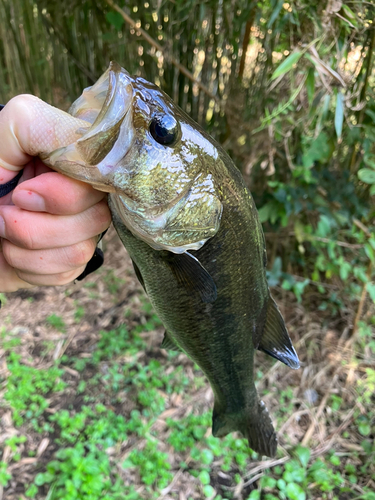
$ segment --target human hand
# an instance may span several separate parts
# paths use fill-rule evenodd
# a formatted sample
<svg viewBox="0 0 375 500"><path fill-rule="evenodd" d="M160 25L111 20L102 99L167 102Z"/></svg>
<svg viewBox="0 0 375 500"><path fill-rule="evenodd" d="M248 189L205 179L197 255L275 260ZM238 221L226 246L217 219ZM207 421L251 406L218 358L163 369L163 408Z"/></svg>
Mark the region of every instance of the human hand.
<svg viewBox="0 0 375 500"><path fill-rule="evenodd" d="M53 286L69 283L81 274L94 252L100 234L110 226L111 219L104 193L96 190L87 184L66 177L49 169L36 155L50 152L77 140L76 130L88 124L57 109L30 95L20 95L11 100L0 113L0 184L4 184L13 179L22 168L23 173L18 185L12 193L0 198L0 292L9 292L38 285Z"/></svg>

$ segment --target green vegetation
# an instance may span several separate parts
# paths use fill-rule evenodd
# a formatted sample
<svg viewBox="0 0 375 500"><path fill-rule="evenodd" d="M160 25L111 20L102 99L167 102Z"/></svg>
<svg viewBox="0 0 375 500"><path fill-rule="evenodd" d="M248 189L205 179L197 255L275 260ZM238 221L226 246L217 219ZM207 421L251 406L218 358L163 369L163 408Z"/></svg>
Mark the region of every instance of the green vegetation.
<svg viewBox="0 0 375 500"><path fill-rule="evenodd" d="M186 397L182 416L177 409L164 415L168 397L201 387L201 377L194 367L193 379L182 368L174 366L175 354L167 358L145 360L143 353L147 348L141 327L129 332L125 325L110 331L102 331L90 359L64 355L61 365L43 369L37 369L24 363L20 355L12 349L7 351L6 359L10 374L6 381L5 400L10 407L15 425L49 435L53 452L48 461L40 462L33 482L24 485L26 498L40 498L76 500L87 499L127 500L158 499L163 488L168 488L176 474L184 474L202 498L221 500L232 500L236 490L258 478L256 490L247 492L247 500L312 500L318 497L327 500L353 499L374 500L372 488L363 484L363 478L375 477L374 419L364 408L371 409L375 378L375 370L366 368L364 377L357 380L356 409L351 410L352 401L333 393L327 404L327 411L333 415L352 411L351 432L361 435L356 451L349 454L339 453L330 448L321 453L304 446L289 447L289 455L280 450L277 458L258 470L252 465L258 456L249 449L245 440L233 433L219 440L210 434L211 412L204 406L199 409ZM281 424L293 414L295 397L291 387L280 392L275 417ZM14 435L5 441L5 446L10 448L10 464L15 463L26 453L29 443L25 435ZM64 368L67 364L79 371L79 379L74 380L76 398L64 405L63 388L73 387ZM0 468L0 482L5 487L12 477L3 461ZM147 313L147 326L160 323L151 313ZM122 410L125 400L129 410ZM80 386L86 396L82 400ZM357 486L361 496L352 489Z"/></svg>
<svg viewBox="0 0 375 500"><path fill-rule="evenodd" d="M7 366L10 373L7 379L7 390L5 395L5 399L12 406L14 423L19 426L27 419L31 421L36 428L38 428L38 419L49 406L47 396L52 390L58 392L64 390L65 384L60 378L63 371L57 367L52 367L48 369L36 369L20 362L22 357L14 352L10 352L7 362Z"/></svg>
<svg viewBox="0 0 375 500"><path fill-rule="evenodd" d="M341 472L342 460L339 456L331 453L323 460L319 458L310 462L310 451L303 447L297 447L294 452L295 458L293 458L282 467L277 466L273 470L272 476L268 474L263 475L260 481L260 489L253 491L248 500L277 500L281 499L302 500L317 498L313 495L318 491L320 497L324 499L340 500L340 498L353 498L367 500L375 500L375 495L371 489L367 489L363 495L350 496L351 484L357 484L357 470L354 464L348 463L344 466L344 472ZM370 444L364 441L362 445L365 449Z"/></svg>
<svg viewBox="0 0 375 500"><path fill-rule="evenodd" d="M8 482L11 478L13 476L8 472L7 471L7 465L5 462L1 461L0 462L0 485L5 486L7 486Z"/></svg>
<svg viewBox="0 0 375 500"><path fill-rule="evenodd" d="M65 323L62 317L58 315L54 314L52 314L46 318L47 323L48 323L53 327L59 331L64 333L65 331Z"/></svg>

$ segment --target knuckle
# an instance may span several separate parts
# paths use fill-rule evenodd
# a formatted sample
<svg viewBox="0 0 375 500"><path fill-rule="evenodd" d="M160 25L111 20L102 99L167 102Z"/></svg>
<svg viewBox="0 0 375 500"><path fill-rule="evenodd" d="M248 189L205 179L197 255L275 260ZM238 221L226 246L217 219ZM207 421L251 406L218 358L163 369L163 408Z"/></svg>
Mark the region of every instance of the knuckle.
<svg viewBox="0 0 375 500"><path fill-rule="evenodd" d="M10 99L6 106L8 110L12 111L18 110L18 111L27 107L31 104L34 104L40 100L39 98L33 95L29 94L20 94Z"/></svg>
<svg viewBox="0 0 375 500"><path fill-rule="evenodd" d="M95 243L94 238L86 241L76 244L70 247L68 253L68 259L71 267L76 268L80 267L85 266L92 256L94 252L95 248Z"/></svg>
<svg viewBox="0 0 375 500"><path fill-rule="evenodd" d="M93 219L98 222L97 223L100 228L104 228L105 229L110 225L111 221L111 216L106 200L102 200L93 207L94 210L93 215Z"/></svg>
<svg viewBox="0 0 375 500"><path fill-rule="evenodd" d="M26 249L31 250L36 250L40 248L40 247L33 231L31 227L24 225L18 235L18 241L21 246Z"/></svg>
<svg viewBox="0 0 375 500"><path fill-rule="evenodd" d="M33 224L28 220L28 216L24 214L22 210L14 207L8 207L10 208L2 213L5 221L6 235L5 234L6 239L13 243L14 245L22 248L31 250L38 249L38 237Z"/></svg>

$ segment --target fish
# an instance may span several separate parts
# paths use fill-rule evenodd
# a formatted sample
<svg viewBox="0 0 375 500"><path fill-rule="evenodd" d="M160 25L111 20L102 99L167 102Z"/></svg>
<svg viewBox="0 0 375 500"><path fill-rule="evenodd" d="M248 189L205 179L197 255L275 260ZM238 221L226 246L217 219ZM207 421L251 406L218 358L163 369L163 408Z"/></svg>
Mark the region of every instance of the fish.
<svg viewBox="0 0 375 500"><path fill-rule="evenodd" d="M135 273L166 329L161 348L183 352L199 365L210 383L214 396L212 435L220 437L237 430L247 439L250 447L259 454L274 457L277 450L277 436L267 409L258 396L254 381L254 353L260 349L293 369L299 368L299 361L282 316L270 292L266 277L267 256L264 235L253 198L240 173L227 153L165 93L157 86L138 76L132 76L116 62L111 62L106 72L73 103L69 111L74 116L89 123L79 131L81 137L75 142L42 156L43 161L53 169L108 193L108 200L114 226L133 263Z"/></svg>

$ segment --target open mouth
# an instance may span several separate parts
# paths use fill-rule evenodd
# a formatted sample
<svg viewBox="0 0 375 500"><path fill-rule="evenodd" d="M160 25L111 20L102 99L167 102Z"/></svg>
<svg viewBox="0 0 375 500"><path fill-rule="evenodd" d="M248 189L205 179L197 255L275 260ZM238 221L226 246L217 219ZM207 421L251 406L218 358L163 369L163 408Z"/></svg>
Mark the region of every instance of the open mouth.
<svg viewBox="0 0 375 500"><path fill-rule="evenodd" d="M111 192L115 190L108 177L126 154L130 147L134 135L131 110L134 91L131 76L115 62L111 62L109 68L94 85L84 90L82 94L72 105L69 112L75 117L88 122L88 126L76 131L82 136L76 142L54 151L42 159L52 168L69 176L88 183L101 190Z"/></svg>

